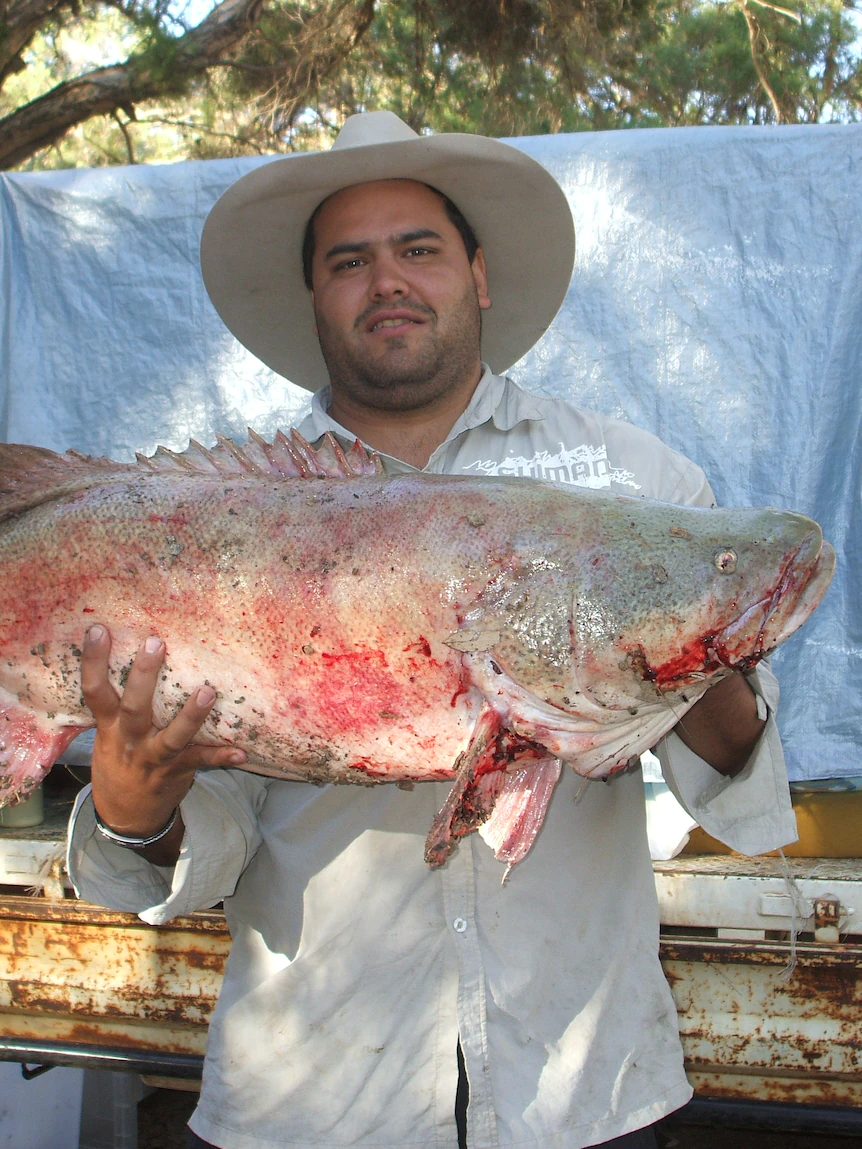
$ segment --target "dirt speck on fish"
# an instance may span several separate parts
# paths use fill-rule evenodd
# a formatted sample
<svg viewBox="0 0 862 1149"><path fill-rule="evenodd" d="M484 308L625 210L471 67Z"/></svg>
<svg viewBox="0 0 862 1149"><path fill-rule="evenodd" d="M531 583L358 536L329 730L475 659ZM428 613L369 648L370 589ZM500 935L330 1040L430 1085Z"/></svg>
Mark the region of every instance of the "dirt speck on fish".
<svg viewBox="0 0 862 1149"><path fill-rule="evenodd" d="M607 778L660 739L715 680L754 665L801 625L827 591L835 556L813 520L790 512L690 508L527 479L412 474L387 477L357 442L347 453L329 436L314 450L294 432L267 443L254 434L242 449L224 438L210 451L193 442L183 454L163 450L132 465L16 445L0 446L0 805L25 798L76 735L94 723L80 696L80 641L92 621L105 622L113 635L112 676L118 686L143 636L156 633L166 641L167 661L155 702L156 723L166 725L189 691L206 680L220 693L200 741L238 745L250 755L246 769L277 777L321 783L401 784L453 779L453 788L428 837L426 858L433 867L444 863L456 839L478 828L501 860L513 864L525 856L538 832L563 762L588 778Z"/></svg>

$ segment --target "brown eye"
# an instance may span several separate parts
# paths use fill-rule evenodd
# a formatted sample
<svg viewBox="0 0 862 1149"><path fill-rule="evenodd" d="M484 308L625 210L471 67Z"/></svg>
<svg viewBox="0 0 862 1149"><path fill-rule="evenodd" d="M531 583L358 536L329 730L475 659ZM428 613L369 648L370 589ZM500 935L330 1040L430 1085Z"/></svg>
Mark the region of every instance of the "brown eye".
<svg viewBox="0 0 862 1149"><path fill-rule="evenodd" d="M717 569L724 574L731 574L736 571L738 562L738 557L736 552L731 548L722 548L715 552L713 561Z"/></svg>

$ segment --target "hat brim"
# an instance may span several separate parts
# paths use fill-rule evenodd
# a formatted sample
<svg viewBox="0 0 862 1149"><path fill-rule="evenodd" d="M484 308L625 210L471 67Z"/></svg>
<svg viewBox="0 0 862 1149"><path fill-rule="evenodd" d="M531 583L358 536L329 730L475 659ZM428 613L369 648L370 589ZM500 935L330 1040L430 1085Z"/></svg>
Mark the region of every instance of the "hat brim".
<svg viewBox="0 0 862 1149"><path fill-rule="evenodd" d="M201 267L206 288L219 315L238 340L274 371L313 392L329 381L315 332L311 301L303 280L301 252L305 225L319 203L343 187L384 179L412 179L431 185L452 199L472 226L485 255L492 308L482 314L482 356L496 373L504 372L537 342L557 313L569 285L574 261L574 227L570 208L561 187L539 163L510 145L481 136L447 134L292 156L259 167L233 184L217 201L206 220L201 241Z"/></svg>

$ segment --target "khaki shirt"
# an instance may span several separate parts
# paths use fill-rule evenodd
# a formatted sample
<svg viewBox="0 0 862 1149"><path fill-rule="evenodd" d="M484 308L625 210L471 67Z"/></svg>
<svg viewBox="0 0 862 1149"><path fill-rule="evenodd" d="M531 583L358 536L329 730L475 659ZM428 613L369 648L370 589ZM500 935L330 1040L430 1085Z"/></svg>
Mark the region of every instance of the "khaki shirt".
<svg viewBox="0 0 862 1149"><path fill-rule="evenodd" d="M198 1135L227 1149L368 1149L455 1146L456 1042L461 1038L470 1085L468 1140L471 1149L522 1146L579 1149L648 1125L686 1102L691 1093L683 1071L675 1008L658 960L658 910L646 836L643 785L638 772L587 785L565 768L535 846L502 886L503 867L476 833L463 840L444 868L430 872L423 860L424 839L450 784L429 782L412 790L306 785L226 769L201 773L181 806L187 833L175 868L157 868L96 835L91 798L83 791L72 818L68 867L80 896L159 922L223 900L234 942L210 1033L201 1100L190 1125ZM713 496L701 470L649 434L617 421L522 392L513 382L486 372L470 405L425 469L432 473L521 474L693 504L711 505ZM741 851L755 852L783 845L796 835L781 751L772 717L744 773L730 783L669 734L658 749L668 783L701 824ZM328 417L324 391L299 429L311 441L330 429L347 441L351 437ZM778 695L770 672L750 676L770 712ZM413 470L398 459L383 457L388 472Z"/></svg>

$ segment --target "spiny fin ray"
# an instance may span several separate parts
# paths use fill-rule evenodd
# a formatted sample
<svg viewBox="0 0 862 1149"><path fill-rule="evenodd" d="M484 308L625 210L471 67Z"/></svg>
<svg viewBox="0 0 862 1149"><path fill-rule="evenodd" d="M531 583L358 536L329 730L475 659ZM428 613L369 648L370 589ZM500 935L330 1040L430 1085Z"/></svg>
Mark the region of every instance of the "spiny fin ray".
<svg viewBox="0 0 862 1149"><path fill-rule="evenodd" d="M185 451L178 453L160 445L152 456L136 454L137 463L120 463L104 457L87 456L71 449L63 455L34 445L0 444L0 521L62 496L107 482L127 480L138 474L180 474L230 477L267 476L282 478L352 477L383 474L383 468L378 455L367 450L357 439L346 452L330 432L326 433L318 447L313 447L293 428L289 437L279 430L270 444L249 428L249 441L243 447L218 434L216 447L206 448L193 439Z"/></svg>

